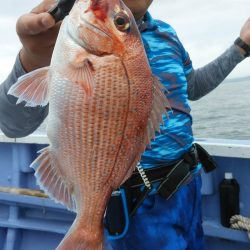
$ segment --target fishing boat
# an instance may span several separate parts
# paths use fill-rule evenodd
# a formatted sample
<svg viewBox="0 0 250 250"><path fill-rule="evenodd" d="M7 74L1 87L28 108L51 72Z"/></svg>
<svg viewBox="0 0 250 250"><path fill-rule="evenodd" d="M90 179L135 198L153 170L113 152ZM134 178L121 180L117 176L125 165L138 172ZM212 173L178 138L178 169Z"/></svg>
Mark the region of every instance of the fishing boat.
<svg viewBox="0 0 250 250"><path fill-rule="evenodd" d="M72 223L75 215L67 210L61 205L54 202L41 192L37 186L33 171L29 166L32 161L36 158L38 150L44 147L48 144L48 140L44 133L35 133L23 138L15 139L8 138L0 132L0 244L0 250L53 250L60 242ZM220 216L219 183L223 180L225 171L233 174L240 186L240 214L245 217L250 217L250 186L249 182L250 174L250 141L218 139L197 139L197 142L203 146L214 158L218 166L216 170L208 174L202 173L203 186L202 187L203 225L205 236L207 250L236 250L250 250L250 239L248 236L247 231L229 228L222 226ZM105 250L110 248L107 243Z"/></svg>

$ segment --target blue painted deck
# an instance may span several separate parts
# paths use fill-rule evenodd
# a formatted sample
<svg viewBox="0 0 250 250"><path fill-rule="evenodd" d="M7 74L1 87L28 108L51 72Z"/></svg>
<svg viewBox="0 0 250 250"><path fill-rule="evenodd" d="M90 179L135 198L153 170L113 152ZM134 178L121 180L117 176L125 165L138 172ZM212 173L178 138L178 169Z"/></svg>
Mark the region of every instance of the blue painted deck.
<svg viewBox="0 0 250 250"><path fill-rule="evenodd" d="M250 240L245 232L225 228L220 225L220 215L218 189L218 184L223 178L225 172L232 172L235 177L240 184L240 202L241 214L250 218L250 186L249 182L250 172L250 141L203 140L199 140L201 144L206 147L208 151L214 155L218 165L218 169L212 173L207 175L202 175L203 179L203 224L206 237L206 246L207 250L215 250L219 249L232 250L250 250ZM74 214L68 211L62 206L46 198L42 198L4 193L0 193L0 250L51 250L55 248L61 240L64 234L66 233L74 218ZM30 137L25 139L15 140L6 138L0 134L0 186L19 187L33 189L38 189L35 183L35 179L33 175L33 170L29 168L29 165L36 156L36 152L46 144L46 138L40 136Z"/></svg>

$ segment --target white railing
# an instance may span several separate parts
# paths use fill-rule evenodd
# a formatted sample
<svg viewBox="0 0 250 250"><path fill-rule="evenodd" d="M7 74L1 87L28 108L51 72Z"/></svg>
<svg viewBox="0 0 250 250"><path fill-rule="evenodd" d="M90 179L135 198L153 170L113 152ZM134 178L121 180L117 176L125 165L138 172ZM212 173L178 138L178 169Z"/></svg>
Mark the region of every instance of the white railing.
<svg viewBox="0 0 250 250"><path fill-rule="evenodd" d="M206 138L204 139L200 138L195 141L197 142L203 146L211 155L228 157L249 158L250 158L250 140L240 140L222 139L218 139ZM34 133L26 137L13 139L14 138L10 138L6 137L0 130L0 144L1 142L8 143L13 143L44 144L48 144L49 142L47 137L46 134L42 133Z"/></svg>

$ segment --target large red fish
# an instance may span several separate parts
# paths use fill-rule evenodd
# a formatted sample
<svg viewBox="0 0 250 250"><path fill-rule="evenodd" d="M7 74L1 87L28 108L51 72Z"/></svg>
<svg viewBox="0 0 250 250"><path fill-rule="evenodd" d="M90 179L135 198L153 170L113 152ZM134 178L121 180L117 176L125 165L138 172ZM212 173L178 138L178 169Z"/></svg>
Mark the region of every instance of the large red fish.
<svg viewBox="0 0 250 250"><path fill-rule="evenodd" d="M50 67L41 68L21 77L15 85L10 89L9 94L19 97L18 102L26 101L26 106L45 106L49 101L49 110L47 132L50 144L31 165L35 170L35 175L41 188L51 197L78 214L72 226L57 249L64 250L89 249L94 250L103 249L103 217L107 203L112 191L117 188L130 176L146 146L154 136L155 131L159 129L163 114L167 106L167 100L162 91L163 87L152 74L135 21L129 9L119 0L77 0L68 17L63 21L54 50Z"/></svg>

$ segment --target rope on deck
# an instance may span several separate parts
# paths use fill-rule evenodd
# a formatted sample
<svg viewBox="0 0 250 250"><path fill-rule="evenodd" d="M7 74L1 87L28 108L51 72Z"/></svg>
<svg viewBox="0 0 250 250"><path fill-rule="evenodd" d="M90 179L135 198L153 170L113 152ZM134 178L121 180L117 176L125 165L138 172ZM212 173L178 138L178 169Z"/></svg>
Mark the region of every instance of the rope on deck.
<svg viewBox="0 0 250 250"><path fill-rule="evenodd" d="M22 195L26 195L35 197L48 198L48 196L42 191L30 189L22 188L5 187L1 187L0 185L0 192L8 193L13 194Z"/></svg>
<svg viewBox="0 0 250 250"><path fill-rule="evenodd" d="M241 215L236 215L232 216L230 220L231 228L241 230L246 230L248 234L249 240L250 238L250 218L245 217Z"/></svg>

